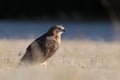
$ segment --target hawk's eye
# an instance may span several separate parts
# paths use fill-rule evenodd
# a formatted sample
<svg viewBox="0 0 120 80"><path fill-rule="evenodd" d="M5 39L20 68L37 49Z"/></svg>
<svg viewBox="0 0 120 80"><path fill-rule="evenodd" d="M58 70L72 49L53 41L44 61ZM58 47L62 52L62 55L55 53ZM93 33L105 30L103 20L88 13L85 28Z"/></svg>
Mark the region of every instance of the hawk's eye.
<svg viewBox="0 0 120 80"><path fill-rule="evenodd" d="M57 28L58 31L61 31L61 28Z"/></svg>
<svg viewBox="0 0 120 80"><path fill-rule="evenodd" d="M57 28L60 30L61 30L61 28Z"/></svg>

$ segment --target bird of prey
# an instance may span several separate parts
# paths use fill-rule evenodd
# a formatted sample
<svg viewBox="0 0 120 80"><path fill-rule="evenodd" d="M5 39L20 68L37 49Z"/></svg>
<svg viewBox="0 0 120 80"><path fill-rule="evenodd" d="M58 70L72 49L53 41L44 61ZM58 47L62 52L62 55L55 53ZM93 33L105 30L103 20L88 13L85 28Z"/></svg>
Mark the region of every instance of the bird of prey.
<svg viewBox="0 0 120 80"><path fill-rule="evenodd" d="M65 30L63 26L61 25L54 25L54 26L50 28L47 32L40 37L35 40L27 47L26 52L21 59L19 63L19 65L24 65L28 64L41 63L41 64L48 60L51 56L52 57L59 48L61 41L61 35L64 31L65 33Z"/></svg>

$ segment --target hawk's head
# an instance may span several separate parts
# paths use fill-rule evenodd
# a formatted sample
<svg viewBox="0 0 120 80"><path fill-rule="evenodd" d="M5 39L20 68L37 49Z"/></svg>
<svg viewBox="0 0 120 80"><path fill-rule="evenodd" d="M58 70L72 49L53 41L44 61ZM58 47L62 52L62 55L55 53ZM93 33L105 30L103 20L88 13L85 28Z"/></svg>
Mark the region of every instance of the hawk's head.
<svg viewBox="0 0 120 80"><path fill-rule="evenodd" d="M65 28L61 25L56 25L52 27L47 31L49 32L53 34L59 35L57 34L61 35L64 31L65 33Z"/></svg>

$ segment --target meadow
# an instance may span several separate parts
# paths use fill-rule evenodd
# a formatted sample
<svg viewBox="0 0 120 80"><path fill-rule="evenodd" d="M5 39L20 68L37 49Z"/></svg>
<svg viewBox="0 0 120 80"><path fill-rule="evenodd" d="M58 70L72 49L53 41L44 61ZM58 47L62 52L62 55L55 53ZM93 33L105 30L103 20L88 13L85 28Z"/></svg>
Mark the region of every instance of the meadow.
<svg viewBox="0 0 120 80"><path fill-rule="evenodd" d="M85 39L83 40L63 40L59 49L55 55L48 60L46 69L40 66L42 65L38 64L27 67L17 67L18 62L25 52L26 47L35 39L0 39L0 80L120 80L120 42L118 41L113 41L109 42L100 40L101 41L93 41Z"/></svg>

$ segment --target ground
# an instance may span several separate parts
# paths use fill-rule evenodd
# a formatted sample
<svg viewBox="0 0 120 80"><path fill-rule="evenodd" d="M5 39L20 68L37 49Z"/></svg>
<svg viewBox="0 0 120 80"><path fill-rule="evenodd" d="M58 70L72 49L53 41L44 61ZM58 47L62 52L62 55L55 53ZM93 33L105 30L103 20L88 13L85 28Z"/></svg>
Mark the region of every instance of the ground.
<svg viewBox="0 0 120 80"><path fill-rule="evenodd" d="M26 47L35 39L25 39L27 40L19 39L1 39L0 42L0 79L3 80L120 80L120 75L119 77L120 71L120 42L118 41L106 42L101 40L99 41L93 41L85 39L86 40L63 40L59 49L55 55L51 58L49 60L46 68L41 67L41 65L39 64L34 65L27 67L17 67L18 62L25 52Z"/></svg>

